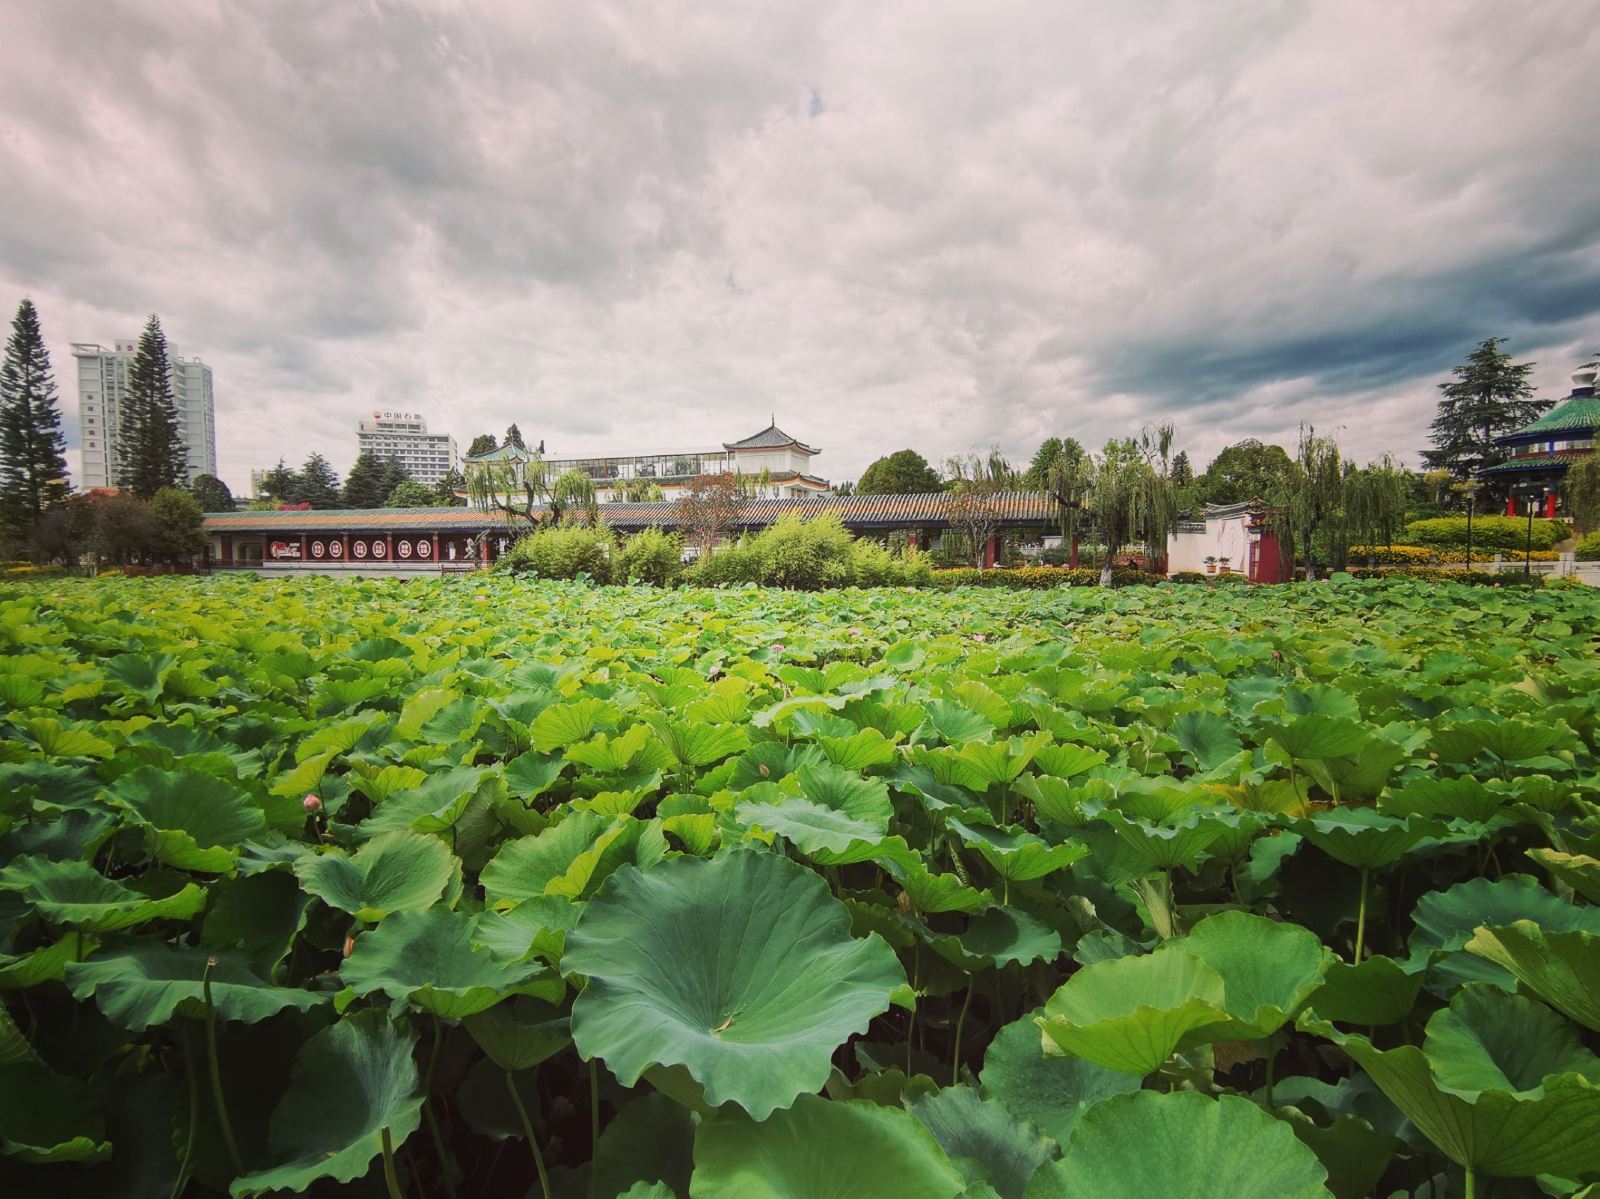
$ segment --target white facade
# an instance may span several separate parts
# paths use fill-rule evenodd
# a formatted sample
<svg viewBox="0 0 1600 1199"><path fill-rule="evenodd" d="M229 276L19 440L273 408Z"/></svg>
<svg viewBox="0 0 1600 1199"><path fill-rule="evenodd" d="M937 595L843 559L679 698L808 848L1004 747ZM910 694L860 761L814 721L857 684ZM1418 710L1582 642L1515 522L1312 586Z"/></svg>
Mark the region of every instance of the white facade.
<svg viewBox="0 0 1600 1199"><path fill-rule="evenodd" d="M358 421L358 453L372 453L376 458L397 458L416 482L436 485L457 466L457 449L455 439L447 434L430 434L421 414L374 411L372 418Z"/></svg>
<svg viewBox="0 0 1600 1199"><path fill-rule="evenodd" d="M1250 539L1251 504L1240 504L1207 509L1202 520L1180 522L1168 540L1168 573L1195 572L1210 574L1247 573L1250 561Z"/></svg>
<svg viewBox="0 0 1600 1199"><path fill-rule="evenodd" d="M116 341L110 348L94 343L74 343L72 347L78 370L78 397L82 445L82 487L87 488L116 486L117 446L130 369L139 341L135 338ZM201 474L217 474L213 371L197 357L183 358L169 345L169 375L176 411L179 437L186 450L187 477L191 482Z"/></svg>

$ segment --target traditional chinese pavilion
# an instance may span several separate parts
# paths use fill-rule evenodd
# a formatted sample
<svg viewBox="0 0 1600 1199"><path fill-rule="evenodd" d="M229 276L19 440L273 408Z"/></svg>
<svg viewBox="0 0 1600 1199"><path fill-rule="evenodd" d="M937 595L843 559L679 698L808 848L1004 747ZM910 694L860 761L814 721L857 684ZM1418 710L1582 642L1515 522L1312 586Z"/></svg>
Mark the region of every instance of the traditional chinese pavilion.
<svg viewBox="0 0 1600 1199"><path fill-rule="evenodd" d="M1573 387L1570 397L1537 420L1496 440L1509 454L1507 461L1481 472L1483 477L1510 481L1513 493L1508 497L1507 515L1516 515L1516 491L1545 486L1545 516L1556 516L1559 489L1571 464L1595 453L1597 432L1600 427L1600 401L1594 390L1599 363L1590 361L1572 373Z"/></svg>

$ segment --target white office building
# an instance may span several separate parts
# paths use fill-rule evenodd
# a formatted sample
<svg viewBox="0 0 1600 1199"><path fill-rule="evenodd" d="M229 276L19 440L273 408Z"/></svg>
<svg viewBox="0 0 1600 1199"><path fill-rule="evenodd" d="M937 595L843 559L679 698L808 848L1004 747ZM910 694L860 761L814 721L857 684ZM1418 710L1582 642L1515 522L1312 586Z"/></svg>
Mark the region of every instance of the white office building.
<svg viewBox="0 0 1600 1199"><path fill-rule="evenodd" d="M129 371L138 346L138 338L119 340L109 347L93 343L73 343L72 351L77 363L82 465L81 482L84 489L116 486L118 441L122 409L127 393ZM176 410L179 437L186 450L187 476L191 482L201 474L217 474L213 370L197 357L184 358L169 346L169 377Z"/></svg>
<svg viewBox="0 0 1600 1199"><path fill-rule="evenodd" d="M416 482L436 485L457 466L457 449L455 439L447 434L430 434L421 414L373 411L372 418L358 421L358 453L372 453L376 458L397 458Z"/></svg>

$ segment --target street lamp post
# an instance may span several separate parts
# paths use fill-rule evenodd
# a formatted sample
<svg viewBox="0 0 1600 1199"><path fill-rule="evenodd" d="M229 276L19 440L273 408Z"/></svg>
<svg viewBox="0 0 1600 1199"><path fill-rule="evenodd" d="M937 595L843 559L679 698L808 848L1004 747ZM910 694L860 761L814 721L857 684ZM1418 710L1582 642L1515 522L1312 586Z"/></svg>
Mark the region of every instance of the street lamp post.
<svg viewBox="0 0 1600 1199"><path fill-rule="evenodd" d="M1541 495L1547 496L1552 490L1548 487L1541 488L1529 487L1527 491L1529 507L1525 545L1525 579L1531 578L1531 539L1534 515L1537 507L1537 497Z"/></svg>

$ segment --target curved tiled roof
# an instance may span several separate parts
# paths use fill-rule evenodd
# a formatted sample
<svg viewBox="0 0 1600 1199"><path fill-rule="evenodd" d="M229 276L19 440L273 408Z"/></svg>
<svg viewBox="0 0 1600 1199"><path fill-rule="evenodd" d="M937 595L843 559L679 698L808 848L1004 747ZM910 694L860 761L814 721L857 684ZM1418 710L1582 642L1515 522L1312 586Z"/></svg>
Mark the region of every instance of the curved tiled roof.
<svg viewBox="0 0 1600 1199"><path fill-rule="evenodd" d="M773 422L765 429L742 440L723 444L726 450L780 448L793 446L807 454L818 454L820 450L800 442L795 438L779 429Z"/></svg>
<svg viewBox="0 0 1600 1199"><path fill-rule="evenodd" d="M468 532L504 526L504 513L467 508L264 511L207 514L203 522L208 532L258 533L319 530L329 532L461 530ZM885 528L944 525L949 493L924 493L911 495L790 497L745 501L732 525L740 529L762 528L787 515L809 518L832 514L851 528ZM610 503L598 505L602 521L616 528L677 527L681 510L677 501L645 503ZM1047 525L1058 520L1055 501L1035 493L1009 492L992 496L999 518L1005 524ZM535 509L536 516L543 516L545 509Z"/></svg>
<svg viewBox="0 0 1600 1199"><path fill-rule="evenodd" d="M1536 421L1496 440L1503 443L1528 438L1533 438L1552 433L1600 428L1600 397L1590 395L1574 395Z"/></svg>
<svg viewBox="0 0 1600 1199"><path fill-rule="evenodd" d="M493 450L478 454L464 456L463 462L474 463L508 461L530 461L533 455L525 448L512 443L508 443Z"/></svg>
<svg viewBox="0 0 1600 1199"><path fill-rule="evenodd" d="M1540 470L1565 469L1574 462L1590 456L1594 452L1586 449L1580 449L1546 454L1530 455L1518 457L1480 471L1480 475L1506 474Z"/></svg>

